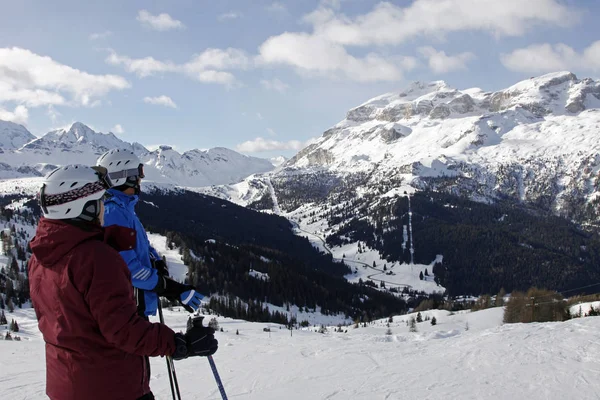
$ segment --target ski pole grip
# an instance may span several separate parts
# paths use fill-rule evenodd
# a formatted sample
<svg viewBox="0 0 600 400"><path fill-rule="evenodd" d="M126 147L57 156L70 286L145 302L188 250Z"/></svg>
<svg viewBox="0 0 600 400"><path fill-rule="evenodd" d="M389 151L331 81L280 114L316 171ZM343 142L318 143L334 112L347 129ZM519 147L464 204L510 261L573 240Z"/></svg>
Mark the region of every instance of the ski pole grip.
<svg viewBox="0 0 600 400"><path fill-rule="evenodd" d="M196 316L196 317L188 319L187 328L187 330L189 330L193 327L201 327L203 326L202 322L203 323L204 316Z"/></svg>

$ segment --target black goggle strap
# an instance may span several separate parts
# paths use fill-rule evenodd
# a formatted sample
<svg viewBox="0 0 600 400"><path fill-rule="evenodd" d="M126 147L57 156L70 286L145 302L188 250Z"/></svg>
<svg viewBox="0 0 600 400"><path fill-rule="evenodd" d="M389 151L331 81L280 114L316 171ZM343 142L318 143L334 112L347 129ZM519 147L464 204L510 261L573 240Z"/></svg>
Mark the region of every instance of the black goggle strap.
<svg viewBox="0 0 600 400"><path fill-rule="evenodd" d="M40 189L39 198L40 207L41 207L44 214L48 214L48 209L47 209L45 192L46 184L44 183Z"/></svg>
<svg viewBox="0 0 600 400"><path fill-rule="evenodd" d="M111 179L106 168L101 166L93 166L92 169L95 170L100 180L100 182L102 182L106 189L109 189L113 187L113 184Z"/></svg>
<svg viewBox="0 0 600 400"><path fill-rule="evenodd" d="M118 179L126 178L136 176L143 179L145 177L144 172L143 164L139 164L137 168L130 169L109 173L110 178L115 180Z"/></svg>

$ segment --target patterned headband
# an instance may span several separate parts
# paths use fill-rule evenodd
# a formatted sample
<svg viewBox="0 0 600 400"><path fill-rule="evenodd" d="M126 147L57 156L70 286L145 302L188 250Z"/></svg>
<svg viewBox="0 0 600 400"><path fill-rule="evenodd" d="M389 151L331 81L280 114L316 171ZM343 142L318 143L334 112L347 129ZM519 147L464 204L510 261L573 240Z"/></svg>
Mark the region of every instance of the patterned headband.
<svg viewBox="0 0 600 400"><path fill-rule="evenodd" d="M51 206L59 205L74 201L91 195L100 191L106 190L105 184L98 180L97 182L89 183L81 187L59 194L51 194L45 195L44 192L45 187L42 187L40 194L40 200L43 208Z"/></svg>

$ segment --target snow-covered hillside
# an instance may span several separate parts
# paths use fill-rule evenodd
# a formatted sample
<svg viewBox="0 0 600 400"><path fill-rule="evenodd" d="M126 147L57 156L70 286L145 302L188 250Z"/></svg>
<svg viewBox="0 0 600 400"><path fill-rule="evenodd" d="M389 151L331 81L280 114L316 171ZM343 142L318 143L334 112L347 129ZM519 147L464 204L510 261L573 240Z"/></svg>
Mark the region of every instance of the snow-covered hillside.
<svg viewBox="0 0 600 400"><path fill-rule="evenodd" d="M275 166L268 160L254 157L246 156L225 148L217 148L206 150L191 150L181 154L168 146L160 146L156 151L150 151L140 144L123 141L112 133L105 134L96 132L87 126L79 122L74 123L69 129L61 129L49 132L40 138L36 138L23 126L8 122L0 121L0 151L2 158L0 165L0 179L9 179L39 176L43 176L57 166L67 162L72 163L91 164L95 162L99 155L108 150L116 148L128 149L136 153L146 165L147 179L156 183L196 187L235 183L252 174L271 171Z"/></svg>
<svg viewBox="0 0 600 400"><path fill-rule="evenodd" d="M272 324L252 323L218 317L218 322L224 331L216 334L220 347L214 358L228 397L250 400L288 399L292 400L319 399L343 400L350 399L417 399L444 400L517 399L546 400L573 398L596 399L600 386L596 376L600 366L600 345L597 340L600 318L590 317L565 322L501 325L502 310L497 308L478 312L450 314L445 311L424 311L423 316L436 317L437 325L432 326L427 322L417 324L417 333L411 333L406 325L407 316L395 316L388 329L386 320L377 321L364 328L343 327L343 333L335 332L335 326L327 328L327 333L318 333L319 327L290 331ZM44 345L31 308L6 315L19 321L21 342L0 340L0 375L3 379L0 389L0 397L18 400L43 398L45 380ZM192 358L175 363L182 399L221 399L207 360L202 358ZM151 386L157 398L170 398L170 388L164 358L153 358ZM165 321L176 330L184 330L188 314L176 308L165 312ZM270 326L271 332L262 331Z"/></svg>

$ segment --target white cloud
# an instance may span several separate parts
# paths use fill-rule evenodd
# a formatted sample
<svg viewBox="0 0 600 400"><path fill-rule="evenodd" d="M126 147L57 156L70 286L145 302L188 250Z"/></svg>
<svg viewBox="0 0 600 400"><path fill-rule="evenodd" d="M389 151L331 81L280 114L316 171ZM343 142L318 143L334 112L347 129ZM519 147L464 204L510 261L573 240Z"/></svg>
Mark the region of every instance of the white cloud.
<svg viewBox="0 0 600 400"><path fill-rule="evenodd" d="M281 15L288 14L288 9L282 2L276 1L265 7L267 11L272 13Z"/></svg>
<svg viewBox="0 0 600 400"><path fill-rule="evenodd" d="M277 78L275 78L271 80L261 80L260 82L263 87L268 90L273 90L282 93L289 89L289 85L283 82Z"/></svg>
<svg viewBox="0 0 600 400"><path fill-rule="evenodd" d="M89 40L94 40L105 39L112 35L112 32L107 30L107 31L97 33L93 33L89 35Z"/></svg>
<svg viewBox="0 0 600 400"><path fill-rule="evenodd" d="M51 120L53 124L56 124L58 120L58 117L61 116L61 113L56 110L53 105L48 105L47 113L46 113Z"/></svg>
<svg viewBox="0 0 600 400"><path fill-rule="evenodd" d="M312 32L288 32L268 38L259 48L258 63L270 65L287 65L295 68L297 72L306 75L320 75L334 78L343 77L359 82L396 81L402 78L402 72L417 67L416 58L391 55L387 50L384 55L374 52L358 55L347 50L348 46L359 46L373 48L377 46L396 46L419 37L443 38L448 33L470 31L488 33L496 37L507 36L521 36L533 27L540 25L568 27L579 21L580 13L564 5L558 0L415 0L405 7L387 2L380 2L367 13L350 17L340 12L342 0L322 0L318 8L302 18L302 22L312 27ZM467 62L474 57L470 52L452 56L437 51L427 57L431 67L437 71L446 71L464 68Z"/></svg>
<svg viewBox="0 0 600 400"><path fill-rule="evenodd" d="M255 139L241 143L236 146L236 150L240 152L251 153L268 152L266 151L296 150L296 151L301 149L305 146L305 142L294 140L284 142L273 140L265 139L261 137L254 138Z"/></svg>
<svg viewBox="0 0 600 400"><path fill-rule="evenodd" d="M0 48L0 104L11 102L25 107L16 107L13 118L17 118L22 120L27 117L26 107L57 106L61 105L93 107L101 103L99 99L111 91L129 88L130 84L122 76L112 75L95 75L61 64L46 56L41 56L25 49L13 47L14 48ZM4 110L3 114L7 116L9 112Z"/></svg>
<svg viewBox="0 0 600 400"><path fill-rule="evenodd" d="M289 65L294 67L301 72L311 73L334 77L341 73L349 79L362 82L393 81L401 79L402 75L401 66L394 62L374 53L369 53L365 57L359 58L350 55L342 45L331 42L319 36L302 33L286 33L269 38L259 48L260 55L257 60L261 63L270 64Z"/></svg>
<svg viewBox="0 0 600 400"><path fill-rule="evenodd" d="M243 50L228 48L224 50L210 48L199 54L194 56L187 62L183 64L177 64L170 61L163 61L157 60L152 57L147 57L139 59L133 59L127 56L118 55L113 50L105 61L110 64L123 66L129 72L134 73L140 77L146 77L157 74L170 72L183 74L191 78L204 83L220 83L231 87L237 83L234 75L221 70L240 69L244 69L248 68L250 64L250 60Z"/></svg>
<svg viewBox="0 0 600 400"><path fill-rule="evenodd" d="M172 108L177 108L177 106L175 102L169 97L165 95L160 95L162 96L154 97L144 97L143 101L149 104L160 105Z"/></svg>
<svg viewBox="0 0 600 400"><path fill-rule="evenodd" d="M110 130L113 132L117 134L123 134L125 131L122 126L121 124L117 124Z"/></svg>
<svg viewBox="0 0 600 400"><path fill-rule="evenodd" d="M457 70L467 70L467 62L468 62L476 58L474 54L470 52L466 52L452 56L446 55L445 51L438 51L434 48L430 46L420 47L419 50L420 54L427 59L429 66L434 73L444 73Z"/></svg>
<svg viewBox="0 0 600 400"><path fill-rule="evenodd" d="M182 29L186 26L180 21L172 18L169 14L163 13L157 15L153 15L146 10L140 10L136 18L142 25L155 30L160 31L166 31L176 29Z"/></svg>
<svg viewBox="0 0 600 400"><path fill-rule="evenodd" d="M105 61L109 64L114 65L121 65L125 67L126 71L134 73L140 77L145 77L165 72L176 72L180 67L169 61L164 62L157 60L152 57L147 57L139 59L133 59L129 57L119 55L112 51Z"/></svg>
<svg viewBox="0 0 600 400"><path fill-rule="evenodd" d="M351 18L323 7L304 17L303 21L313 26L315 35L322 36L333 43L364 46L379 45L393 45L402 43L416 36L442 36L447 33L463 31L476 31L487 32L497 36L520 36L536 25L550 25L567 27L577 22L580 16L578 12L564 5L558 0L429 0L416 0L406 8L382 1L366 14Z"/></svg>
<svg viewBox="0 0 600 400"><path fill-rule="evenodd" d="M260 112L257 112L256 114L256 118L259 120L263 120L264 118Z"/></svg>
<svg viewBox="0 0 600 400"><path fill-rule="evenodd" d="M0 120L8 121L20 124L26 124L29 116L28 111L26 107L22 105L18 105L12 112L4 109L0 106Z"/></svg>
<svg viewBox="0 0 600 400"><path fill-rule="evenodd" d="M509 69L514 71L536 73L575 69L596 71L600 71L600 41L596 41L582 51L578 52L569 46L561 43L553 45L547 43L541 44L534 44L525 48L517 49L510 53L501 55L501 60L504 66Z"/></svg>
<svg viewBox="0 0 600 400"><path fill-rule="evenodd" d="M217 19L218 21L223 22L229 20L231 20L241 18L243 17L243 14L238 12L227 12L229 13L224 13L218 16Z"/></svg>

